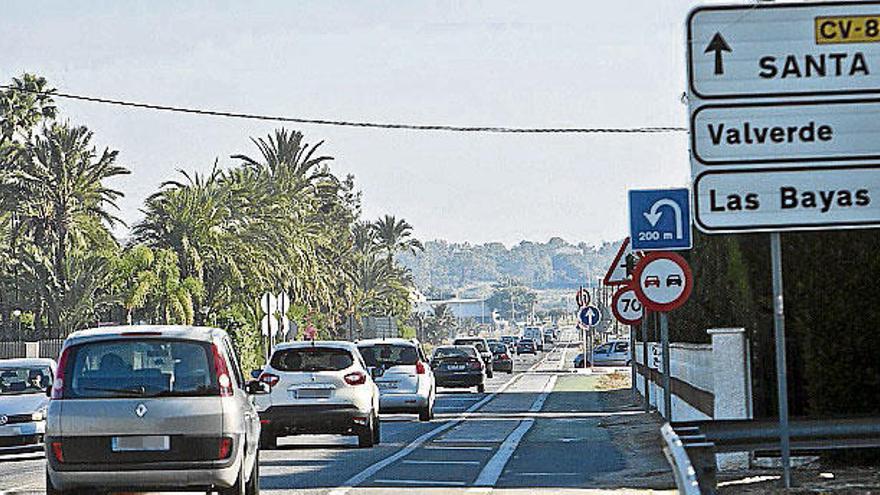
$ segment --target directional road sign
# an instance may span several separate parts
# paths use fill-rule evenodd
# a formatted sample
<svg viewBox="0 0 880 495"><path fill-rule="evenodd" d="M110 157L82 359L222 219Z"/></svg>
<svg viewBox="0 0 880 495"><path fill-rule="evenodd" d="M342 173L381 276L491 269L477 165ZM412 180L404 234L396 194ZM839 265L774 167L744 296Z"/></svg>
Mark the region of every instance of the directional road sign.
<svg viewBox="0 0 880 495"><path fill-rule="evenodd" d="M661 189L657 190L629 190L630 234L632 249L645 251L658 250L677 250L688 249L692 248L689 196L689 189Z"/></svg>
<svg viewBox="0 0 880 495"><path fill-rule="evenodd" d="M687 19L688 92L694 208L696 227L708 233L835 229L880 226L880 138L880 48L880 1L696 7Z"/></svg>
<svg viewBox="0 0 880 495"><path fill-rule="evenodd" d="M637 297L648 310L659 312L668 312L682 305L688 298L693 288L693 280L692 273L687 263L680 255L673 253L651 252L640 260L633 275L634 289Z"/></svg>
<svg viewBox="0 0 880 495"><path fill-rule="evenodd" d="M701 99L750 98L852 94L880 91L880 11L877 2L836 2L832 3L719 6L695 8L688 17L687 25L689 84L691 94Z"/></svg>
<svg viewBox="0 0 880 495"><path fill-rule="evenodd" d="M615 317L620 323L627 325L635 325L640 323L643 317L644 309L637 297L634 288L627 286L623 286L613 295L611 307Z"/></svg>
<svg viewBox="0 0 880 495"><path fill-rule="evenodd" d="M598 325L602 319L602 314L598 307L590 305L580 309L579 314L578 313L579 320L583 326L591 327Z"/></svg>

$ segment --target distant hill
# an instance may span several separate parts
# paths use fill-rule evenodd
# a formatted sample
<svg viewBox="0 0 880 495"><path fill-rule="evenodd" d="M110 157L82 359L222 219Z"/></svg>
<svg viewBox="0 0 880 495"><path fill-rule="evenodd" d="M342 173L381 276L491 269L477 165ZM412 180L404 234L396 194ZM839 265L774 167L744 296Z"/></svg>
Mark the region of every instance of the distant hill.
<svg viewBox="0 0 880 495"><path fill-rule="evenodd" d="M509 249L500 243L475 244L465 243L452 243L442 240L425 242L425 252L414 255L400 255L400 261L411 270L417 286L424 292L452 292L461 288L507 280L512 278L526 286L539 289L573 288L604 275L622 241L608 242L595 246L582 243L572 245L557 236L544 243L522 241Z"/></svg>

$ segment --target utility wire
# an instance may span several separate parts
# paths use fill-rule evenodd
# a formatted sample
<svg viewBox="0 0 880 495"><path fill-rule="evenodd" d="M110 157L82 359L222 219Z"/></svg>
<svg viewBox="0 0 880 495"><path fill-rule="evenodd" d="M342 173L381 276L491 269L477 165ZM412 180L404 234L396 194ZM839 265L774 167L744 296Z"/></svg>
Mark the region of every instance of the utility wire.
<svg viewBox="0 0 880 495"><path fill-rule="evenodd" d="M637 134L641 133L650 134L687 132L687 128L670 126L616 127L549 127L545 128L443 125L429 125L319 119L264 115L182 107L120 100L52 91L39 91L15 87L8 85L0 85L0 88L60 98L127 107L219 117L333 126L384 129L486 133L551 134Z"/></svg>

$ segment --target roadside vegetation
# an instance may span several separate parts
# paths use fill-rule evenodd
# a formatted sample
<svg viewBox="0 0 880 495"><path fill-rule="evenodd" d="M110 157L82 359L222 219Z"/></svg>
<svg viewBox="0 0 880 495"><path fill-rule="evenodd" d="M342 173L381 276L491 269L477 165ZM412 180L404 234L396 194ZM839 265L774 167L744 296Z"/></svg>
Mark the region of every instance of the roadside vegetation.
<svg viewBox="0 0 880 495"><path fill-rule="evenodd" d="M361 217L360 194L352 176L339 177L330 170L331 157L322 142L309 143L301 132L281 128L268 136L253 138L243 152L192 171L183 170L146 199L140 220L127 227L116 215L117 201L125 192L113 188L113 179L130 173L119 150L96 148L91 130L61 117L47 80L27 73L10 83L23 91L0 91L0 320L4 339L62 337L72 331L105 322L130 323L203 324L224 327L232 333L247 365L259 355L259 295L284 290L291 296L290 320L301 328L311 323L324 338L346 336L341 327L349 320L369 316L392 316L407 334L414 334L411 316L412 275L397 261L400 254L423 250L407 221L389 214L371 222ZM430 334L441 334L452 324L448 314L421 322ZM122 240L113 236L114 228L127 229L131 235Z"/></svg>

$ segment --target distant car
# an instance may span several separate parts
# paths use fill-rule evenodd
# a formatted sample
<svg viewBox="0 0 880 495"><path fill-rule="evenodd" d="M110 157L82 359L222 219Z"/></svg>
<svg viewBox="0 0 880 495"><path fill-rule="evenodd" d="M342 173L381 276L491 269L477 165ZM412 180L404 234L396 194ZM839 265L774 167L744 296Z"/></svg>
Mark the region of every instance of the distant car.
<svg viewBox="0 0 880 495"><path fill-rule="evenodd" d="M56 367L55 361L50 359L27 358L0 360L0 453L5 452L42 448L46 422L46 413L49 401L46 392L51 387Z"/></svg>
<svg viewBox="0 0 880 495"><path fill-rule="evenodd" d="M628 366L631 361L630 343L626 340L610 341L595 348L593 352L593 362L595 366Z"/></svg>
<svg viewBox="0 0 880 495"><path fill-rule="evenodd" d="M476 387L479 393L485 393L486 366L477 349L471 345L446 345L435 348L431 358L430 365L433 370L437 386L452 388L465 388Z"/></svg>
<svg viewBox="0 0 880 495"><path fill-rule="evenodd" d="M672 275L667 276L666 283L667 287L669 287L675 285L681 287L683 283L681 276L676 274L672 274Z"/></svg>
<svg viewBox="0 0 880 495"><path fill-rule="evenodd" d="M512 375L514 368L514 361L510 353L509 347L504 342L490 345L491 352L493 353L493 367L494 371L505 372Z"/></svg>
<svg viewBox="0 0 880 495"><path fill-rule="evenodd" d="M458 338L453 341L453 345L466 345L474 346L478 351L485 365L487 378L493 379L492 364L493 357L486 339L482 338Z"/></svg>
<svg viewBox="0 0 880 495"><path fill-rule="evenodd" d="M533 340L524 338L517 343L517 354L537 354L537 346Z"/></svg>
<svg viewBox="0 0 880 495"><path fill-rule="evenodd" d="M506 344L507 344L513 354L517 354L516 345L517 341L518 343L519 338L518 336L506 335L501 337L501 341Z"/></svg>
<svg viewBox="0 0 880 495"><path fill-rule="evenodd" d="M358 341L357 346L362 355L367 366L373 376L380 393L380 413L417 413L421 421L428 421L432 418L436 393L433 373L419 341L393 338Z"/></svg>
<svg viewBox="0 0 880 495"><path fill-rule="evenodd" d="M59 360L48 409L45 441L47 494L76 493L166 491L216 491L224 495L256 495L259 491L258 441L261 429L259 418L252 403L253 395L268 393L268 387L256 381L245 382L229 336L221 329L184 326L128 326L102 328L73 332L65 341Z"/></svg>
<svg viewBox="0 0 880 495"><path fill-rule="evenodd" d="M529 326L524 329L523 334L523 338L531 339L535 344L538 351L544 351L544 333L540 326Z"/></svg>
<svg viewBox="0 0 880 495"><path fill-rule="evenodd" d="M660 278L657 276L653 276L653 275L645 278L645 284L644 282L645 287L651 287L651 286L659 288L661 285Z"/></svg>
<svg viewBox="0 0 880 495"><path fill-rule="evenodd" d="M270 394L258 397L256 403L263 428L260 444L263 449L276 448L278 437L303 434L332 434L357 436L359 448L370 448L380 442L380 422L379 418L380 398L379 391L358 348L352 342L336 341L298 341L277 344L259 380L272 386Z"/></svg>
<svg viewBox="0 0 880 495"><path fill-rule="evenodd" d="M555 343L555 334L552 330L546 329L544 332L544 338L545 344L552 345Z"/></svg>

